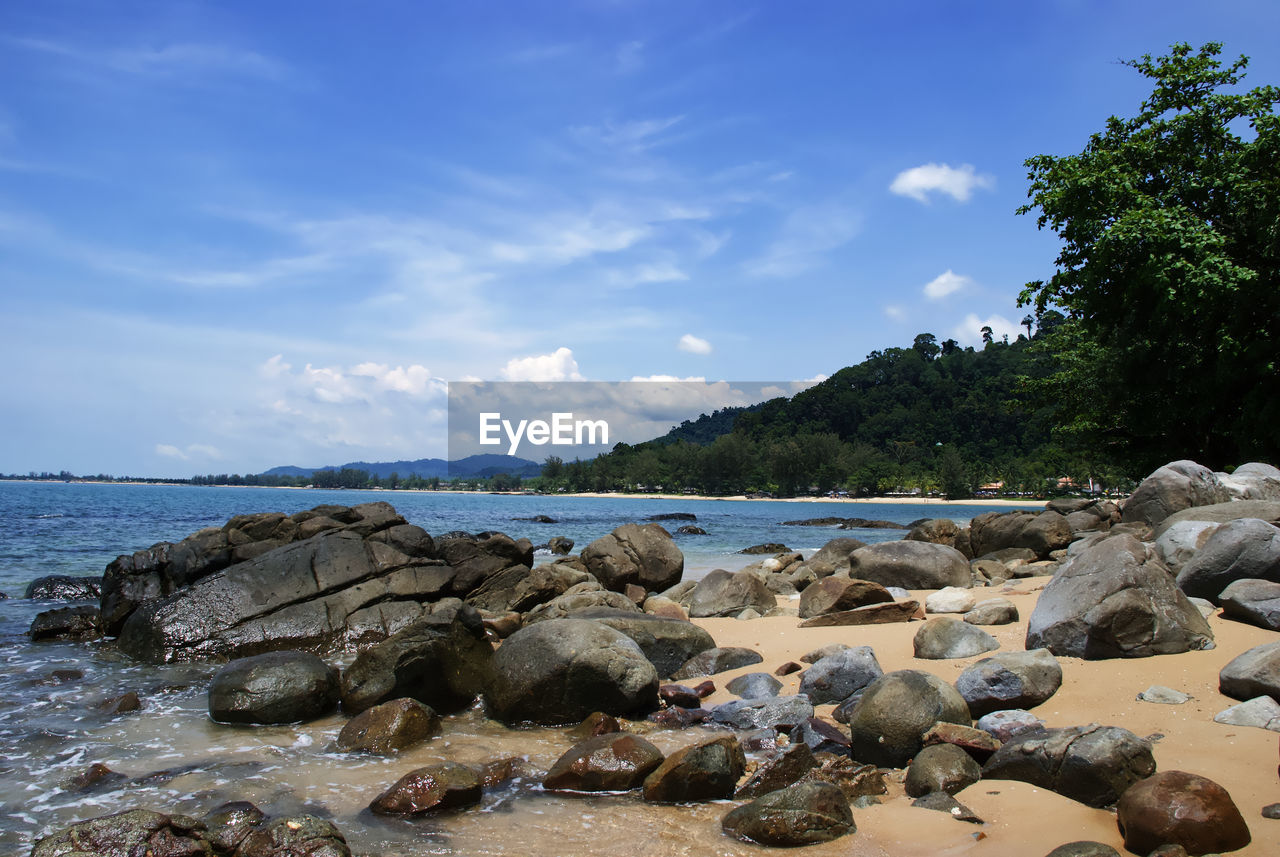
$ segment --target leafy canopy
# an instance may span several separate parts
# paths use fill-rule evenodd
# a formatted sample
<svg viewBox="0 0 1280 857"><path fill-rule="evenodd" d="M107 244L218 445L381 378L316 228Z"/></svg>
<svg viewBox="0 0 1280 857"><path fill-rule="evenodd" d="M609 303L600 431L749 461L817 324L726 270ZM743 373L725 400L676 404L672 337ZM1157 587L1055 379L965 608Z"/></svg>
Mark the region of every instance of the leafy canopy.
<svg viewBox="0 0 1280 857"><path fill-rule="evenodd" d="M1153 90L1132 119L1111 117L1079 155L1038 155L1027 160L1030 202L1019 209L1020 215L1039 210L1038 227L1052 229L1063 242L1052 278L1025 286L1018 305L1033 305L1039 315L1060 308L1067 316L1042 347L1065 356L1056 375L1033 386L1058 407L1061 424L1096 447L1101 444L1143 468L1188 456L1220 466L1253 457L1275 460L1280 449L1280 392L1272 330L1280 328L1280 124L1275 112L1280 90L1271 85L1236 93L1248 62L1243 56L1226 67L1218 58L1222 45L1210 42L1195 52L1185 43L1172 46L1170 55L1153 59L1150 55L1124 63L1152 82Z"/></svg>

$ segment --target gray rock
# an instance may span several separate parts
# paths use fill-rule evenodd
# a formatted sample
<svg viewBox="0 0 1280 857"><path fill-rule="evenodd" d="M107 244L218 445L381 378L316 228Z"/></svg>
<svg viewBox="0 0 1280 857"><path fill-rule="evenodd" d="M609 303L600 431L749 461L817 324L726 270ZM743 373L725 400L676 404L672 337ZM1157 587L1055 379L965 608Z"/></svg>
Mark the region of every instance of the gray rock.
<svg viewBox="0 0 1280 857"><path fill-rule="evenodd" d="M574 618L590 619L620 631L634 641L653 664L660 677L666 677L677 671L692 658L715 647L715 641L708 632L691 622L621 610L598 608L576 612Z"/></svg>
<svg viewBox="0 0 1280 857"><path fill-rule="evenodd" d="M1184 704L1194 698L1188 694L1163 686L1153 685L1137 695L1137 700L1151 703L1175 705Z"/></svg>
<svg viewBox="0 0 1280 857"><path fill-rule="evenodd" d="M623 593L596 589L585 591L573 591L578 587L572 587L563 594L534 608L523 617L524 624L528 625L553 619L575 618L584 613L604 610L629 613L638 616L643 614L640 608Z"/></svg>
<svg viewBox="0 0 1280 857"><path fill-rule="evenodd" d="M975 824L985 824L984 820L975 814L973 810L958 801L951 795L943 791L935 791L913 800L911 806L945 813L957 820Z"/></svg>
<svg viewBox="0 0 1280 857"><path fill-rule="evenodd" d="M748 608L756 608L762 612L776 606L777 601L775 596L758 576L745 572L731 573L720 568L712 571L700 580L690 596L689 615L694 618L720 617L735 615Z"/></svg>
<svg viewBox="0 0 1280 857"><path fill-rule="evenodd" d="M1081 840L1060 845L1052 850L1044 857L1122 857L1115 849L1105 843Z"/></svg>
<svg viewBox="0 0 1280 857"><path fill-rule="evenodd" d="M1205 618L1174 584L1166 568L1153 553L1131 536L1119 535L1097 542L1093 547L1067 561L1044 589L1029 620L1026 649L1047 648L1056 655L1096 659L1119 657L1141 657L1210 648L1214 637Z"/></svg>
<svg viewBox="0 0 1280 857"><path fill-rule="evenodd" d="M1280 583L1265 580L1251 579L1243 579L1232 582L1220 595L1219 600L1222 605L1224 616L1274 631L1280 631Z"/></svg>
<svg viewBox="0 0 1280 857"><path fill-rule="evenodd" d="M1248 700L1264 694L1280 701L1280 640L1252 648L1233 659L1219 673L1219 689L1221 693L1237 700Z"/></svg>
<svg viewBox="0 0 1280 857"><path fill-rule="evenodd" d="M737 729L784 728L789 729L813 716L813 706L807 697L802 694L763 699L735 700L711 708L711 716L714 721L731 726Z"/></svg>
<svg viewBox="0 0 1280 857"><path fill-rule="evenodd" d="M1045 728L1045 723L1030 712L1022 709L1011 709L989 713L976 720L975 727L987 733L1001 742L1005 742L1017 734L1031 730L1041 730Z"/></svg>
<svg viewBox="0 0 1280 857"><path fill-rule="evenodd" d="M889 672L867 686L850 715L851 755L860 762L887 767L902 767L923 748L922 735L937 722L946 722L969 726L971 721L967 705L955 688L930 673L912 670Z"/></svg>
<svg viewBox="0 0 1280 857"><path fill-rule="evenodd" d="M739 647L718 647L703 651L693 657L670 677L674 679L681 680L711 675L763 662L763 656L750 649Z"/></svg>
<svg viewBox="0 0 1280 857"><path fill-rule="evenodd" d="M1280 732L1280 703L1269 696L1260 696L1223 710L1214 716L1214 721L1223 724L1253 727Z"/></svg>
<svg viewBox="0 0 1280 857"><path fill-rule="evenodd" d="M1060 688L1062 681L1062 669L1054 656L1043 648L1029 651L1006 653L979 660L961 673L956 682L957 689L968 705L972 716L979 717L994 712L1015 708L1024 709L1032 708L1046 701Z"/></svg>
<svg viewBox="0 0 1280 857"><path fill-rule="evenodd" d="M1177 575L1185 564L1191 560L1205 544L1212 533L1220 525L1209 521L1193 520L1183 520L1168 526L1154 542L1156 552L1173 574Z"/></svg>
<svg viewBox="0 0 1280 857"><path fill-rule="evenodd" d="M339 700L339 683L337 671L312 654L294 651L277 651L232 661L216 673L208 690L208 710L211 720L224 723L279 724L310 721L324 716L336 710Z"/></svg>
<svg viewBox="0 0 1280 857"><path fill-rule="evenodd" d="M866 546L866 542L850 537L838 537L829 541L809 558L805 564L820 578L849 569L849 557L852 552Z"/></svg>
<svg viewBox="0 0 1280 857"><path fill-rule="evenodd" d="M938 617L925 622L916 633L913 642L915 657L923 659L949 659L969 657L999 648L999 643L995 638L976 627L963 621L948 617Z"/></svg>
<svg viewBox="0 0 1280 857"><path fill-rule="evenodd" d="M589 571L608 589L620 592L627 583L636 584L651 592L661 592L680 582L684 567L684 556L666 530L657 524L631 524L621 526L608 535L591 542L581 553L581 559Z"/></svg>
<svg viewBox="0 0 1280 857"><path fill-rule="evenodd" d="M910 764L905 781L905 791L909 797L920 797L938 790L952 795L980 780L982 772L979 765L968 753L953 744L941 743L924 747Z"/></svg>
<svg viewBox="0 0 1280 857"><path fill-rule="evenodd" d="M658 682L656 670L637 645L621 632L591 620L563 619L538 623L521 629L504 641L493 659L494 678L485 694L495 718L507 723L532 722L547 725L576 723L595 711L616 715L633 714L656 706Z"/></svg>
<svg viewBox="0 0 1280 857"><path fill-rule="evenodd" d="M1233 500L1254 500L1275 501L1280 500L1280 469L1265 463L1251 462L1238 467L1231 474L1219 473L1214 474L1219 483L1231 496Z"/></svg>
<svg viewBox="0 0 1280 857"><path fill-rule="evenodd" d="M1012 737L1001 746L983 768L983 778L1017 780L1048 789L1093 807L1102 807L1114 804L1128 787L1155 772L1156 767L1149 743L1125 729L1095 725L1027 732Z"/></svg>
<svg viewBox="0 0 1280 857"><path fill-rule="evenodd" d="M1189 508L1171 515L1155 528L1151 538L1158 539L1170 528L1184 521L1196 521L1220 524L1244 518L1253 518L1274 522L1280 519L1280 501L1246 500L1238 500L1205 506Z"/></svg>
<svg viewBox="0 0 1280 857"><path fill-rule="evenodd" d="M883 672L872 649L868 645L855 648L849 648L824 657L814 663L801 677L800 692L806 695L813 704L840 703L881 676Z"/></svg>
<svg viewBox="0 0 1280 857"><path fill-rule="evenodd" d="M757 672L741 675L728 682L726 689L731 693L745 699L759 699L776 697L783 684L770 674Z"/></svg>
<svg viewBox="0 0 1280 857"><path fill-rule="evenodd" d="M1187 598L1200 612L1206 619L1218 611L1218 607L1206 599L1194 597Z"/></svg>
<svg viewBox="0 0 1280 857"><path fill-rule="evenodd" d="M860 548L850 555L850 576L879 583L885 586L897 586L909 589L939 589L949 586L969 587L972 582L967 558L956 549L942 545L913 541L896 541L875 544Z"/></svg>
<svg viewBox="0 0 1280 857"><path fill-rule="evenodd" d="M780 790L766 794L729 812L722 821L722 828L729 835L774 847L796 847L834 840L855 831L856 827L848 801L841 789L828 783L806 782L792 785Z"/></svg>
<svg viewBox="0 0 1280 857"><path fill-rule="evenodd" d="M1260 519L1244 518L1225 523L1212 531L1201 549L1182 567L1177 576L1178 585L1188 595L1214 600L1232 582L1243 579L1259 579L1280 583L1280 529Z"/></svg>
<svg viewBox="0 0 1280 857"><path fill-rule="evenodd" d="M927 542L955 547L956 538L961 529L952 519L931 519L923 521L913 527L904 538L908 540Z"/></svg>
<svg viewBox="0 0 1280 857"><path fill-rule="evenodd" d="M809 652L802 656L799 660L803 663L813 664L826 657L855 648L847 644L841 643L831 643Z"/></svg>
<svg viewBox="0 0 1280 857"><path fill-rule="evenodd" d="M969 624L983 626L993 626L1009 624L1018 621L1019 615L1016 605L1005 598L998 597L980 601L969 611L963 615L963 621Z"/></svg>
<svg viewBox="0 0 1280 857"><path fill-rule="evenodd" d="M1188 508L1227 502L1231 496L1218 482L1213 471L1190 460L1180 460L1161 466L1144 480L1122 506L1122 522L1142 522L1156 526L1174 513Z"/></svg>

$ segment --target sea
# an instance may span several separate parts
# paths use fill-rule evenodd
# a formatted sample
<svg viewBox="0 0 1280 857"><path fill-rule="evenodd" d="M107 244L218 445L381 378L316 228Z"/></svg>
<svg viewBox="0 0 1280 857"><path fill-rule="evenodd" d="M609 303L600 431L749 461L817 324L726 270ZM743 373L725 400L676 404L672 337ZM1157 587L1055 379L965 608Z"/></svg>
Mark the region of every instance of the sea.
<svg viewBox="0 0 1280 857"><path fill-rule="evenodd" d="M574 742L561 729L510 730L487 719L479 707L446 718L442 736L391 759L337 753L332 745L345 720L340 714L297 726L233 727L213 723L207 716L206 687L218 664L141 665L121 655L108 643L29 642L26 634L36 613L67 604L25 599L28 582L47 575L99 576L113 558L184 536L244 512L297 512L322 504L350 505L385 499L406 519L431 533L499 531L543 545L551 536L566 536L580 548L622 524L674 513L693 514L697 521L667 521L668 530L690 522L708 533L675 537L686 558L686 578L698 579L714 568L738 569L759 558L739 553L753 544L778 543L807 555L838 535L873 543L901 538L906 530L787 526L784 521L831 516L908 523L921 518L950 517L961 524L986 511L1008 511L1008 506L668 499L81 483L0 482L0 605L0 854L28 855L35 841L76 821L136 807L201 817L226 801L250 800L272 815L308 813L332 819L347 837L354 853L372 855L588 855L624 841L632 854L758 855L762 849L722 836L718 821L729 805L647 806L633 795L566 796L542 791L533 773L546 770ZM445 760L478 765L497 758L516 758L522 775L489 792L475 809L418 820L390 820L369 814L366 806L383 789L413 768ZM687 731L656 731L646 737L666 752L693 742ZM143 708L128 714L109 714L103 707L126 692L137 693ZM97 763L112 772L87 785L76 779Z"/></svg>

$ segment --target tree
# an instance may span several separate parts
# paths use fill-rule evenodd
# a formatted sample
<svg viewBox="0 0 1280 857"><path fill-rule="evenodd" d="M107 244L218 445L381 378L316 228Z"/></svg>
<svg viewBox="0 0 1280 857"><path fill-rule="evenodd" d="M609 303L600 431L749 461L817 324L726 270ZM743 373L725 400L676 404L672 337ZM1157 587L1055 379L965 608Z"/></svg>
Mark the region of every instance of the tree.
<svg viewBox="0 0 1280 857"><path fill-rule="evenodd" d="M1057 403L1065 428L1096 444L1109 441L1134 465L1149 468L1177 458L1193 458L1217 467L1252 457L1274 459L1280 451L1280 379L1271 331L1280 329L1280 125L1275 110L1280 90L1270 85L1243 92L1229 91L1242 80L1248 60L1244 56L1224 68L1220 43L1208 43L1194 53L1188 44L1175 44L1167 57L1146 56L1124 63L1154 84L1133 119L1111 117L1078 155L1038 155L1027 160L1030 201L1018 213L1039 212L1037 226L1054 230L1063 244L1050 279L1026 284L1019 305L1034 305L1038 317L1054 306L1067 316L1048 336L1043 327L1037 337L1042 348L1068 357L1055 374L1032 390Z"/></svg>
<svg viewBox="0 0 1280 857"><path fill-rule="evenodd" d="M984 325L980 330L984 346L992 344L994 340L994 334L992 328L988 325Z"/></svg>
<svg viewBox="0 0 1280 857"><path fill-rule="evenodd" d="M927 360L932 360L937 357L941 350L934 335L929 333L921 333L915 337L912 348Z"/></svg>

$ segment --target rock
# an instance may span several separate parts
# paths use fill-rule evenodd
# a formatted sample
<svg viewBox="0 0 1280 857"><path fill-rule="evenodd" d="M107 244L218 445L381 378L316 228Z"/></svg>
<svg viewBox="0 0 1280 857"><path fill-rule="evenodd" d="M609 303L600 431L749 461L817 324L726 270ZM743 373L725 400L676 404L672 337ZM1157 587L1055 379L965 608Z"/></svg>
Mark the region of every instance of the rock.
<svg viewBox="0 0 1280 857"><path fill-rule="evenodd" d="M930 673L912 670L889 672L876 680L864 690L860 700L850 715L851 755L859 761L885 767L902 767L923 748L922 735L940 721L969 726L971 721L966 703L953 687Z"/></svg>
<svg viewBox="0 0 1280 857"><path fill-rule="evenodd" d="M955 547L955 542L960 528L952 519L930 519L915 525L903 538L907 540L920 541Z"/></svg>
<svg viewBox="0 0 1280 857"><path fill-rule="evenodd" d="M756 771L736 792L734 797L738 799L752 799L796 783L808 773L818 767L818 763L812 751L807 744L801 742L793 744L780 756L761 765Z"/></svg>
<svg viewBox="0 0 1280 857"><path fill-rule="evenodd" d="M61 783L61 788L69 792L91 792L121 785L128 777L112 770L103 763L94 763L85 770Z"/></svg>
<svg viewBox="0 0 1280 857"><path fill-rule="evenodd" d="M467 603L480 609L495 612L528 612L563 595L572 587L595 579L575 563L567 561L559 561L529 569L521 564L513 565L487 578L469 592L466 598Z"/></svg>
<svg viewBox="0 0 1280 857"><path fill-rule="evenodd" d="M1104 807L1115 803L1130 786L1154 773L1156 767L1149 742L1124 729L1093 724L1089 726L1026 732L1010 737L983 767L982 778L1017 780L1051 790L1089 806Z"/></svg>
<svg viewBox="0 0 1280 857"><path fill-rule="evenodd" d="M745 572L731 573L722 569L715 569L699 581L692 593L689 604L690 617L700 618L735 615L745 609L754 607L766 610L776 606L776 597L759 577Z"/></svg>
<svg viewBox="0 0 1280 857"><path fill-rule="evenodd" d="M350 857L351 853L343 836L336 826L327 820L308 815L272 819L249 833L235 853L235 857Z"/></svg>
<svg viewBox="0 0 1280 857"><path fill-rule="evenodd" d="M918 602L911 600L898 602L867 605L859 608L816 616L800 623L800 628L819 627L849 626L906 622L914 618L923 618L923 613Z"/></svg>
<svg viewBox="0 0 1280 857"><path fill-rule="evenodd" d="M706 530L696 525L682 525L675 530L676 534L681 535L706 535L708 534Z"/></svg>
<svg viewBox="0 0 1280 857"><path fill-rule="evenodd" d="M245 801L232 801L220 805L205 815L203 821L206 827L206 834L216 853L233 854L246 837L266 819L266 814L252 803Z"/></svg>
<svg viewBox="0 0 1280 857"><path fill-rule="evenodd" d="M845 651L851 650L853 647L847 644L841 643L831 643L809 652L799 658L802 663L813 664L826 657Z"/></svg>
<svg viewBox="0 0 1280 857"><path fill-rule="evenodd" d="M910 763L905 781L905 790L908 796L920 797L935 791L942 791L951 795L979 781L982 772L977 762L961 748L947 743L926 745Z"/></svg>
<svg viewBox="0 0 1280 857"><path fill-rule="evenodd" d="M1218 482L1231 496L1234 500L1280 500L1280 468L1264 463L1250 462L1237 467L1231 474L1215 473Z"/></svg>
<svg viewBox="0 0 1280 857"><path fill-rule="evenodd" d="M645 520L662 522L663 521L697 521L696 514L685 512L675 512L673 513L662 513L648 516Z"/></svg>
<svg viewBox="0 0 1280 857"><path fill-rule="evenodd" d="M813 704L840 703L884 674L872 650L868 645L854 648L848 648L820 659L801 676L800 692L808 697Z"/></svg>
<svg viewBox="0 0 1280 857"><path fill-rule="evenodd" d="M438 556L452 569L448 594L469 600L484 598L484 593L508 589L527 577L534 563L534 552L532 544L528 539L514 539L501 532L484 532L471 537L440 538L435 545Z"/></svg>
<svg viewBox="0 0 1280 857"><path fill-rule="evenodd" d="M1047 700L1061 687L1063 670L1054 656L1043 648L1030 651L1006 653L979 660L964 671L956 681L956 688L965 700L972 715L978 717L994 712L1013 708L1026 709L1033 708Z"/></svg>
<svg viewBox="0 0 1280 857"><path fill-rule="evenodd" d="M850 537L840 537L830 540L809 558L806 565L820 578L849 569L849 557L853 551L866 546L866 542Z"/></svg>
<svg viewBox="0 0 1280 857"><path fill-rule="evenodd" d="M703 651L689 660L670 677L676 680L681 680L716 674L763 662L763 656L750 649L738 647L719 647Z"/></svg>
<svg viewBox="0 0 1280 857"><path fill-rule="evenodd" d="M966 613L975 607L976 600L971 589L951 586L930 594L925 601L925 607L926 613L935 614Z"/></svg>
<svg viewBox="0 0 1280 857"><path fill-rule="evenodd" d="M607 734L619 733L624 731L616 718L602 712L594 712L567 732L570 737L580 740Z"/></svg>
<svg viewBox="0 0 1280 857"><path fill-rule="evenodd" d="M98 706L99 710L110 715L133 713L142 709L142 704L136 692L129 691L118 696L106 699Z"/></svg>
<svg viewBox="0 0 1280 857"><path fill-rule="evenodd" d="M1174 513L1188 508L1221 503L1230 501L1230 495L1218 482L1212 471L1192 461L1180 460L1160 467L1140 483L1138 487L1122 505L1122 522L1142 522L1156 526Z"/></svg>
<svg viewBox="0 0 1280 857"><path fill-rule="evenodd" d="M1044 857L1122 857L1115 849L1104 843L1082 840L1059 845Z"/></svg>
<svg viewBox="0 0 1280 857"><path fill-rule="evenodd" d="M826 753L848 755L850 743L848 736L834 725L818 717L810 717L794 726L788 736L792 743L804 743L815 753Z"/></svg>
<svg viewBox="0 0 1280 857"><path fill-rule="evenodd" d="M987 733L1003 743L1008 741L1017 734L1031 730L1041 730L1045 729L1045 723L1033 714L1023 709L1011 709L989 713L979 718L975 723L975 727Z"/></svg>
<svg viewBox="0 0 1280 857"><path fill-rule="evenodd" d="M1097 659L1116 657L1141 657L1209 648L1213 645L1213 634L1203 616L1172 581L1167 570L1153 553L1130 535L1109 537L1067 561L1043 590L1027 626L1026 649L1047 648L1055 655Z"/></svg>
<svg viewBox="0 0 1280 857"><path fill-rule="evenodd" d="M673 752L644 780L644 799L649 802L666 803L677 803L724 799L732 796L738 782L745 770L745 756L737 738L730 735L709 739Z"/></svg>
<svg viewBox="0 0 1280 857"><path fill-rule="evenodd" d="M1275 820L1280 820L1280 803L1276 803L1264 806L1261 812L1262 817Z"/></svg>
<svg viewBox="0 0 1280 857"><path fill-rule="evenodd" d="M1221 524L1244 518L1253 518L1274 522L1280 519L1280 501L1244 500L1236 500L1211 505L1189 508L1171 515L1162 523L1154 528L1152 538L1158 540L1171 528L1185 521L1194 521Z"/></svg>
<svg viewBox="0 0 1280 857"><path fill-rule="evenodd" d="M1241 579L1230 584L1220 595L1218 600L1222 604L1224 616L1274 631L1280 631L1280 583L1265 580L1251 579Z"/></svg>
<svg viewBox="0 0 1280 857"><path fill-rule="evenodd" d="M643 614L639 607L629 598L621 592L606 591L598 588L586 589L575 591L578 587L574 587L545 604L540 605L524 615L524 626L553 619L578 618L583 614L602 610L639 616ZM580 584L584 587L589 586L598 587L598 584Z"/></svg>
<svg viewBox="0 0 1280 857"><path fill-rule="evenodd" d="M935 791L913 800L912 806L946 813L957 820L975 824L984 824L985 822L968 807L959 802L955 798L943 791Z"/></svg>
<svg viewBox="0 0 1280 857"><path fill-rule="evenodd" d="M1137 695L1137 700L1157 704L1184 704L1192 699L1192 696L1164 686L1152 685Z"/></svg>
<svg viewBox="0 0 1280 857"><path fill-rule="evenodd" d="M1211 602L1206 599L1192 597L1187 598L1200 612L1206 619L1215 614L1219 608Z"/></svg>
<svg viewBox="0 0 1280 857"><path fill-rule="evenodd" d="M1225 695L1238 700L1248 700L1265 694L1280 702L1280 640L1252 648L1233 659L1219 673L1219 691Z"/></svg>
<svg viewBox="0 0 1280 857"><path fill-rule="evenodd" d="M412 816L431 811L464 807L478 803L482 796L482 787L476 772L468 767L451 762L444 762L416 769L405 775L370 803L369 810L378 815Z"/></svg>
<svg viewBox="0 0 1280 857"><path fill-rule="evenodd" d="M768 673L758 672L739 676L729 682L725 687L728 691L744 699L754 699L776 697L782 687L782 683Z"/></svg>
<svg viewBox="0 0 1280 857"><path fill-rule="evenodd" d="M1133 785L1123 793L1117 806L1117 821L1126 849L1139 854L1145 854L1163 845L1180 845L1192 856L1238 850L1249 844L1252 838L1247 825L1226 789L1203 776L1174 770L1160 772Z"/></svg>
<svg viewBox="0 0 1280 857"><path fill-rule="evenodd" d="M1178 586L1188 595L1215 600L1228 585L1240 579L1258 579L1280 584L1280 529L1265 521L1251 518L1244 518L1222 524L1210 534L1203 546L1180 570L1177 577Z"/></svg>
<svg viewBox="0 0 1280 857"><path fill-rule="evenodd" d="M641 786L645 780L663 761L663 753L644 738L626 733L612 733L592 737L575 746L560 757L543 780L544 788L555 790L584 791L627 791Z"/></svg>
<svg viewBox="0 0 1280 857"><path fill-rule="evenodd" d="M139 808L134 808L110 815L79 822L36 842L30 857L131 857L144 854L156 857L188 857L192 855L212 855L212 847L204 833L202 823L186 816L168 815Z"/></svg>
<svg viewBox="0 0 1280 857"><path fill-rule="evenodd" d="M938 744L949 744L958 747L965 752L979 764L985 763L996 750L1001 746L1001 742L988 733L979 729L951 723L937 723L924 734L922 739L925 747Z"/></svg>
<svg viewBox="0 0 1280 857"><path fill-rule="evenodd" d="M873 765L866 765L851 759L846 751L839 754L823 753L816 757L819 761L819 767L805 775L802 782L825 782L836 786L851 800L861 797L887 794L888 788L885 782L885 773Z"/></svg>
<svg viewBox="0 0 1280 857"><path fill-rule="evenodd" d="M826 783L799 783L767 794L729 812L722 821L722 828L729 835L774 847L796 847L834 840L855 831L856 826L847 800L839 788Z"/></svg>
<svg viewBox="0 0 1280 857"><path fill-rule="evenodd" d="M1017 511L1005 513L986 513L971 519L969 530L971 551L975 556L981 558L1010 549L1020 549L1029 552L1029 560L1047 557L1052 551L1064 548L1072 541L1071 527L1066 518L1058 512L1048 510L1040 513Z"/></svg>
<svg viewBox="0 0 1280 857"><path fill-rule="evenodd" d="M684 729L688 727L705 723L710 720L710 712L702 708L689 709L678 707L672 707L655 712L646 718L648 722L654 723L665 728Z"/></svg>
<svg viewBox="0 0 1280 857"><path fill-rule="evenodd" d="M345 725L337 737L337 748L344 751L359 751L379 755L386 755L410 748L440 733L440 717L435 711L415 699L401 698L378 705L363 711Z"/></svg>
<svg viewBox="0 0 1280 857"><path fill-rule="evenodd" d="M655 708L657 701L658 673L634 641L617 630L589 619L550 620L525 627L504 642L493 659L494 678L486 692L486 699L496 718L508 723L527 722L555 725L577 722L595 710L620 716Z"/></svg>
<svg viewBox="0 0 1280 857"><path fill-rule="evenodd" d="M1280 703L1269 696L1259 696L1219 712L1213 719L1219 723L1265 729L1271 731L1280 732Z"/></svg>
<svg viewBox="0 0 1280 857"><path fill-rule="evenodd" d="M575 613L573 618L590 619L619 631L634 641L654 666L660 677L669 676L697 655L715 647L715 641L708 632L698 626L686 621L606 608L596 608Z"/></svg>
<svg viewBox="0 0 1280 857"><path fill-rule="evenodd" d="M668 684L659 686L659 698L666 705L689 709L695 709L701 707L701 698L695 690L684 685L676 684Z"/></svg>
<svg viewBox="0 0 1280 857"><path fill-rule="evenodd" d="M877 583L838 576L829 576L821 579L806 587L800 597L799 614L801 619L853 609L871 604L891 603L894 599L883 586Z"/></svg>
<svg viewBox="0 0 1280 857"><path fill-rule="evenodd" d="M1196 555L1219 524L1210 521L1187 520L1177 522L1167 527L1154 542L1155 551L1175 576L1181 571L1182 567Z"/></svg>
<svg viewBox="0 0 1280 857"><path fill-rule="evenodd" d="M786 676L803 670L803 665L794 661L788 661L775 669L774 676Z"/></svg>
<svg viewBox="0 0 1280 857"><path fill-rule="evenodd" d="M734 700L715 707L711 712L711 717L714 721L739 729L768 728L788 730L812 716L814 712L812 704L804 694L752 700Z"/></svg>
<svg viewBox="0 0 1280 857"><path fill-rule="evenodd" d="M885 586L899 586L909 589L941 589L947 586L968 587L971 583L968 560L956 549L942 545L913 541L897 541L874 544L858 549L849 556L850 576L878 583Z"/></svg>
<svg viewBox="0 0 1280 857"><path fill-rule="evenodd" d="M476 610L455 599L448 599L438 603L411 625L362 651L342 674L342 700L344 711L355 714L384 701L406 697L416 699L437 711L449 713L467 707L488 682L492 673L493 649L485 637L483 622Z"/></svg>
<svg viewBox="0 0 1280 857"><path fill-rule="evenodd" d="M979 601L973 609L965 613L962 618L967 624L982 626L992 626L1010 624L1019 620L1019 615L1016 605L1007 599L999 597Z"/></svg>
<svg viewBox="0 0 1280 857"><path fill-rule="evenodd" d="M99 600L102 594L102 577L57 575L51 575L38 578L30 582L25 591L24 598L36 600L57 600L64 601Z"/></svg>
<svg viewBox="0 0 1280 857"><path fill-rule="evenodd" d="M648 591L661 592L680 582L684 568L684 556L666 531L658 524L626 524L614 530L610 534L592 542L581 553L581 560L606 589L620 591L628 583L639 585Z"/></svg>
<svg viewBox="0 0 1280 857"><path fill-rule="evenodd" d="M339 678L336 670L317 657L305 652L281 651L239 659L226 664L213 678L208 691L208 709L211 720L226 723L282 724L313 720L334 712L339 702Z"/></svg>
<svg viewBox="0 0 1280 857"><path fill-rule="evenodd" d="M99 608L94 606L78 606L59 608L41 612L33 619L28 635L32 642L50 641L54 640L85 641L94 640L103 636L103 630Z"/></svg>
<svg viewBox="0 0 1280 857"><path fill-rule="evenodd" d="M672 599L659 595L647 597L642 605L642 609L646 614L683 621L688 621L689 617L684 607Z"/></svg>
<svg viewBox="0 0 1280 857"><path fill-rule="evenodd" d="M995 638L975 626L953 618L939 617L927 621L918 629L913 641L914 657L924 659L948 659L969 657L999 648L999 643Z"/></svg>
<svg viewBox="0 0 1280 857"><path fill-rule="evenodd" d="M764 543L751 546L738 551L739 554L750 555L758 555L775 554L785 552L789 552L791 549L780 543Z"/></svg>
<svg viewBox="0 0 1280 857"><path fill-rule="evenodd" d="M575 544L574 540L563 536L554 536L549 539L547 543L547 548L552 554L560 556L565 556L570 554Z"/></svg>

